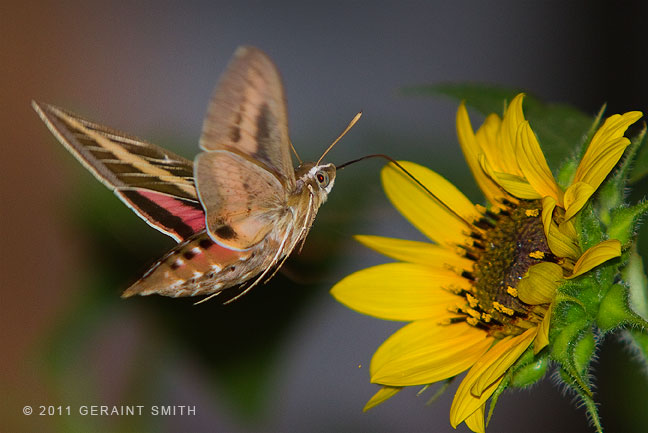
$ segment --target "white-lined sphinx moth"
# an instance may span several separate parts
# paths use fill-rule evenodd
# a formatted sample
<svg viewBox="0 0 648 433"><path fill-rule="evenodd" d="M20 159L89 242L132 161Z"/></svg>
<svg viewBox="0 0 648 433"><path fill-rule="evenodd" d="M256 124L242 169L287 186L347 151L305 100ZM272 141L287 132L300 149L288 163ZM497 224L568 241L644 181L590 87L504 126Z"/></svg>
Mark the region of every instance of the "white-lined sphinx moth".
<svg viewBox="0 0 648 433"><path fill-rule="evenodd" d="M239 47L212 95L204 122L200 144L202 150L193 162L160 147L97 124L54 106L33 101L33 106L53 134L79 161L149 225L174 238L179 244L158 261L136 282L124 292L122 296L158 294L175 297L219 294L223 289L248 283L237 298L271 274L307 235L318 211L334 184L336 168L331 164L305 163L293 169L284 94L280 76L273 62L261 51L252 47Z"/></svg>

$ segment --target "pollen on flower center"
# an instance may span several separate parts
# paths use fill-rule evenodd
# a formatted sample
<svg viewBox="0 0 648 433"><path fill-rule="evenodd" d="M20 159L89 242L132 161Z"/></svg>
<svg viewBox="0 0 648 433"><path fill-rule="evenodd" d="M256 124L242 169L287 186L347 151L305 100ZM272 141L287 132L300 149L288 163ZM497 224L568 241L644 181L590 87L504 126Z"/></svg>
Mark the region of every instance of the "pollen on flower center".
<svg viewBox="0 0 648 433"><path fill-rule="evenodd" d="M471 247L466 248L466 255L475 261L471 272L464 272L464 277L469 278L473 283L472 293L464 293L468 304L459 310L466 315L465 321L470 324L487 330L490 335L499 338L509 335L518 335L542 321L548 305L530 305L523 302L517 297L517 285L532 265L545 261L556 261L547 244L540 215L541 203L537 201L520 200L517 204L506 202L507 208L497 213L485 211L484 218L477 223L482 230L471 235L474 240Z"/></svg>

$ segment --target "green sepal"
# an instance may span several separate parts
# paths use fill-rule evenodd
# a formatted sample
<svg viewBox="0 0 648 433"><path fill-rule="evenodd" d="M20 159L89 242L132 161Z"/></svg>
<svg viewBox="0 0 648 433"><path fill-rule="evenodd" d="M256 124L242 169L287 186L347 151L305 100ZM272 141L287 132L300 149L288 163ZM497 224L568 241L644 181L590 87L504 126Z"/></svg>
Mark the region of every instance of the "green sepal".
<svg viewBox="0 0 648 433"><path fill-rule="evenodd" d="M603 431L599 415L597 409L596 404L593 399L591 391L589 389L585 390L576 382L572 374L567 371L562 367L559 371L561 379L564 381L567 386L575 391L582 400L590 418L596 429L597 433L602 433Z"/></svg>
<svg viewBox="0 0 648 433"><path fill-rule="evenodd" d="M532 348L528 348L507 372L490 399L488 414L486 421L486 425L488 425L493 413L499 397L508 387L523 388L531 385L543 378L546 373L549 364L549 360L547 356L542 356L538 358L534 356Z"/></svg>
<svg viewBox="0 0 648 433"><path fill-rule="evenodd" d="M560 376L565 383L578 394L583 401L588 413L598 432L603 432L596 405L593 398L588 372L588 368L596 347L596 339L590 327L587 327L572 335L569 341L569 345L560 360L557 359L560 365Z"/></svg>
<svg viewBox="0 0 648 433"><path fill-rule="evenodd" d="M509 370L505 375L503 379L498 386L490 398L488 414L485 425L488 426L489 423L494 412L494 409L498 401L499 396L508 388L511 379L511 375Z"/></svg>
<svg viewBox="0 0 648 433"><path fill-rule="evenodd" d="M642 201L636 205L628 207L619 207L612 210L608 227L608 234L610 239L617 239L624 245L628 243L635 234L640 217L648 211L648 201Z"/></svg>
<svg viewBox="0 0 648 433"><path fill-rule="evenodd" d="M632 141L631 146L635 147L639 153L634 164L634 168L631 172L629 179L629 183L636 183L648 174L648 147L646 144L646 128L645 124L642 130Z"/></svg>
<svg viewBox="0 0 648 433"><path fill-rule="evenodd" d="M648 377L648 330L630 329L632 330L626 330L624 334L624 340L630 343L631 350L635 355L638 360L642 362L644 372Z"/></svg>
<svg viewBox="0 0 648 433"><path fill-rule="evenodd" d="M579 238L581 250L585 251L591 247L598 244L603 240L601 223L593 208L591 201L589 201L579 213L578 218L576 218L576 228L580 234Z"/></svg>
<svg viewBox="0 0 648 433"><path fill-rule="evenodd" d="M597 197L596 206L600 220L605 226L609 226L614 220L613 214L616 209L623 206L623 189L619 190L613 182L609 181L602 185L597 192L596 197Z"/></svg>
<svg viewBox="0 0 648 433"><path fill-rule="evenodd" d="M512 369L512 375L510 383L510 386L517 388L523 388L532 385L544 377L546 373L549 364L549 360L547 356L534 357L531 349L524 354L516 364L517 366Z"/></svg>
<svg viewBox="0 0 648 433"><path fill-rule="evenodd" d="M632 311L644 319L648 320L648 279L645 272L642 258L638 253L636 243L635 243L629 253L628 261L622 272L623 280L629 285L628 298L628 303Z"/></svg>
<svg viewBox="0 0 648 433"><path fill-rule="evenodd" d="M602 332L607 332L623 326L628 326L644 328L648 328L648 322L632 311L628 303L628 288L620 284L614 284L609 290L601 302L597 319L597 325Z"/></svg>
<svg viewBox="0 0 648 433"><path fill-rule="evenodd" d="M579 159L575 157L570 157L563 162L556 174L555 177L556 182L565 190L571 183L579 164Z"/></svg>
<svg viewBox="0 0 648 433"><path fill-rule="evenodd" d="M592 331L586 331L581 334L581 338L573 345L573 360L575 369L586 379L586 375L596 347L596 339Z"/></svg>
<svg viewBox="0 0 648 433"><path fill-rule="evenodd" d="M560 362L562 368L571 378L573 382L572 386L576 387L589 396L593 396L587 372L589 364L595 348L595 339L590 329L582 329L570 342L567 352Z"/></svg>
<svg viewBox="0 0 648 433"><path fill-rule="evenodd" d="M560 287L560 291L556 297L550 332L551 350L551 357L561 363L569 356L570 350L572 343L584 329L588 327L590 322L586 313L586 307L580 300L562 292L566 285L569 287L575 285L573 281Z"/></svg>
<svg viewBox="0 0 648 433"><path fill-rule="evenodd" d="M579 387L584 392L591 395L590 386L583 369L583 354L586 350L580 349L577 354L575 351L581 341L585 338L584 348L589 347L589 338L586 334L591 334L591 324L586 311L586 306L575 299L559 294L557 298L558 306L553 317L557 319L554 325L554 331L550 331L551 351L551 358L560 364L562 368L571 378L575 386ZM561 296L564 300L560 300Z"/></svg>
<svg viewBox="0 0 648 433"><path fill-rule="evenodd" d="M555 300L560 316L555 315L553 328L560 329L564 328L571 329L583 329L591 324L598 311L600 299L602 298L601 291L608 288L610 284L605 285L600 278L596 278L595 274L590 272L563 283L558 289ZM601 269L607 265L604 264L598 267L598 274L601 274Z"/></svg>
<svg viewBox="0 0 648 433"><path fill-rule="evenodd" d="M425 405L430 405L436 402L445 392L448 388L453 382L456 376L454 376L444 380L441 385L430 398L426 401ZM416 394L419 396L430 387L431 384L428 384Z"/></svg>

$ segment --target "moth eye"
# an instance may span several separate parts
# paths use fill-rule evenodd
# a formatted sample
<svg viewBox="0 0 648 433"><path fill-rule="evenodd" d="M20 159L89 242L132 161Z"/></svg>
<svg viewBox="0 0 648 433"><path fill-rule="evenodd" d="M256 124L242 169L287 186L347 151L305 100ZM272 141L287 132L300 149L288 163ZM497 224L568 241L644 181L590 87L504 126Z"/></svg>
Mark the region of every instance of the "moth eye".
<svg viewBox="0 0 648 433"><path fill-rule="evenodd" d="M327 173L323 171L320 171L316 173L316 178L319 184L323 187L324 187L328 186L329 182L329 177Z"/></svg>

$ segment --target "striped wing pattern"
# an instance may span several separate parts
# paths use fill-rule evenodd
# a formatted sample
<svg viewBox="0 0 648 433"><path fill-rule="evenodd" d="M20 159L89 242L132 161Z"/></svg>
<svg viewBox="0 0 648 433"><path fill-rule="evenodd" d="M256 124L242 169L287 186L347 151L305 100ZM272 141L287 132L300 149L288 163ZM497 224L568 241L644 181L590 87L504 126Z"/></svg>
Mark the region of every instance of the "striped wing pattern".
<svg viewBox="0 0 648 433"><path fill-rule="evenodd" d="M89 121L79 116L54 106L33 101L33 106L53 134L90 172L109 188L137 214L150 225L178 241L185 239L204 228L204 212L198 200L193 174L193 162L159 146L138 139L123 133Z"/></svg>
<svg viewBox="0 0 648 433"><path fill-rule="evenodd" d="M221 292L225 289L235 286L255 273L254 269L264 264L264 255L254 251L239 252L215 244L205 230L205 213L198 199L193 174L193 162L155 145L95 123L57 107L33 101L33 106L55 137L92 173L136 213L150 225L175 239L180 243L159 260L138 280L123 293L122 297L154 294L176 297L208 295Z"/></svg>

